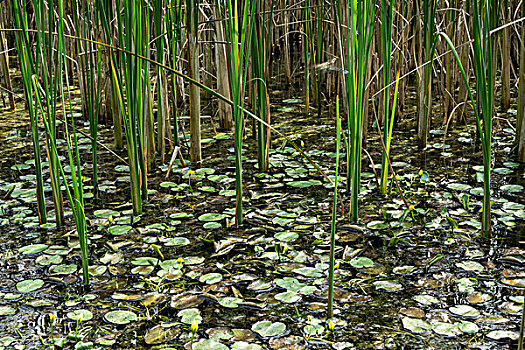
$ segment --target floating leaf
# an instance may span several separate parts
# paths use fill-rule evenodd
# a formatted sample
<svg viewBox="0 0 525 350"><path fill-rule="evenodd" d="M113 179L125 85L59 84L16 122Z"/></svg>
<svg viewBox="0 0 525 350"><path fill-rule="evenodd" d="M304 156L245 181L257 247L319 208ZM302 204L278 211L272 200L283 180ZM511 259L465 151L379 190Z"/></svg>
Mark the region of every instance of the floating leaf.
<svg viewBox="0 0 525 350"><path fill-rule="evenodd" d="M193 350L229 350L228 346L225 345L221 343L214 339L206 339L193 343L193 347L192 345Z"/></svg>
<svg viewBox="0 0 525 350"><path fill-rule="evenodd" d="M355 268L366 268L374 266L374 262L370 259L366 257L357 257L350 260L350 264Z"/></svg>
<svg viewBox="0 0 525 350"><path fill-rule="evenodd" d="M45 244L33 244L31 245L25 246L19 249L18 251L23 254L26 255L31 255L39 253L47 249L49 246Z"/></svg>
<svg viewBox="0 0 525 350"><path fill-rule="evenodd" d="M455 305L457 306L450 307L449 310L452 313L459 316L470 318L476 318L480 316L480 311L469 305Z"/></svg>
<svg viewBox="0 0 525 350"><path fill-rule="evenodd" d="M0 306L0 316L8 316L12 315L16 313L16 309L15 308L10 306L4 305L5 306Z"/></svg>
<svg viewBox="0 0 525 350"><path fill-rule="evenodd" d="M210 284L214 284L220 282L222 279L222 275L219 273L207 273L209 274L202 275L199 279L200 282L203 283Z"/></svg>
<svg viewBox="0 0 525 350"><path fill-rule="evenodd" d="M506 340L517 341L520 335L516 332L514 332L506 330L495 330L490 332L486 335L486 336L491 339L496 340Z"/></svg>
<svg viewBox="0 0 525 350"><path fill-rule="evenodd" d="M253 325L251 329L263 337L271 337L276 336L282 333L286 330L286 326L284 323L278 322L273 323L270 321L259 321Z"/></svg>
<svg viewBox="0 0 525 350"><path fill-rule="evenodd" d="M148 330L144 338L145 343L149 345L161 344L165 342L169 341L173 339L179 335L181 331L177 328L164 328L160 325L158 325Z"/></svg>
<svg viewBox="0 0 525 350"><path fill-rule="evenodd" d="M382 280L384 281L375 281L373 284L377 291L378 290L383 290L391 292L394 291L398 291L402 289L403 287L401 284L396 281Z"/></svg>
<svg viewBox="0 0 525 350"><path fill-rule="evenodd" d="M73 311L67 313L67 316L70 320L77 321L77 319L81 319L83 323L84 322L90 320L93 318L93 313L88 310L82 309L81 309Z"/></svg>
<svg viewBox="0 0 525 350"><path fill-rule="evenodd" d="M275 294L275 299L281 301L285 303L293 303L297 302L301 300L301 296L297 293L292 291L288 291L286 292L280 293L276 295Z"/></svg>
<svg viewBox="0 0 525 350"><path fill-rule="evenodd" d="M135 321L139 318L137 316L134 312L126 310L115 310L109 312L104 315L104 318L107 322L120 325L124 325Z"/></svg>
<svg viewBox="0 0 525 350"><path fill-rule="evenodd" d="M484 270L484 266L479 263L475 261L469 260L465 260L467 261L464 261L456 263L457 268L461 268L467 271L480 272Z"/></svg>
<svg viewBox="0 0 525 350"><path fill-rule="evenodd" d="M125 234L129 232L132 228L130 225L113 225L108 230L110 234L117 236Z"/></svg>
<svg viewBox="0 0 525 350"><path fill-rule="evenodd" d="M433 329L432 328L432 326L427 322L423 320L417 318L407 317L406 316L402 318L402 320L403 328L406 329L415 334L419 334L423 333L427 330Z"/></svg>
<svg viewBox="0 0 525 350"><path fill-rule="evenodd" d="M243 303L243 299L238 298L234 297L222 297L218 298L219 305L229 308L237 308L239 303Z"/></svg>
<svg viewBox="0 0 525 350"><path fill-rule="evenodd" d="M367 224L367 227L373 230L379 230L388 228L388 223L387 223L383 221L379 221L375 220L377 221L372 221Z"/></svg>
<svg viewBox="0 0 525 350"><path fill-rule="evenodd" d="M184 309L178 312L177 316L181 317L181 322L185 323L186 324L191 324L195 320L198 322L202 321L202 316L201 318L199 309L195 308L190 308L188 309Z"/></svg>
<svg viewBox="0 0 525 350"><path fill-rule="evenodd" d="M159 262L160 261L156 258L152 257L139 257L132 260L131 263L132 264L136 266L156 266Z"/></svg>
<svg viewBox="0 0 525 350"><path fill-rule="evenodd" d="M21 293L29 293L36 290L40 289L44 284L43 280L39 279L31 280L33 279L29 279L17 283L16 285L16 289Z"/></svg>
<svg viewBox="0 0 525 350"><path fill-rule="evenodd" d="M199 220L204 222L219 221L225 218L226 216L226 215L218 213L207 213L199 216L198 219Z"/></svg>
<svg viewBox="0 0 525 350"><path fill-rule="evenodd" d="M263 347L257 344L254 344L242 341L238 341L240 342L236 342L231 346L231 350L261 350L262 348Z"/></svg>
<svg viewBox="0 0 525 350"><path fill-rule="evenodd" d="M521 185L504 185L499 188L502 190L502 191L514 193L523 193L524 187Z"/></svg>

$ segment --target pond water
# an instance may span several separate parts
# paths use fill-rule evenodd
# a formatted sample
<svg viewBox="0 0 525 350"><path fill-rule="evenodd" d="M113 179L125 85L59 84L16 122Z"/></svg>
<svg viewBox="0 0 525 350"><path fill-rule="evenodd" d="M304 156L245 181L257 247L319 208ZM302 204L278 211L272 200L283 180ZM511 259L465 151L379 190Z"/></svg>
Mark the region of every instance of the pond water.
<svg viewBox="0 0 525 350"><path fill-rule="evenodd" d="M150 194L141 217L131 217L127 166L103 148L99 148L100 200L87 195L91 285L82 286L79 244L70 214L67 227L57 230L52 223L39 227L36 209L34 173L26 112L2 110L0 114L0 198L0 349L60 348L173 349L505 349L516 348L525 284L525 251L523 243L525 211L524 168L510 156L514 132L504 122L496 126L494 141L493 208L494 236L491 242L480 237L481 179L481 153L476 146L474 126L450 127L446 135L441 124L431 131L428 150L418 152L410 120L400 122L393 138L392 160L402 189L393 188L386 197L379 194L374 173L381 154L376 130L372 130L367 155L363 155L363 174L359 224L348 223L349 199L341 180L337 230L335 316L330 323L326 316L330 221L333 186L283 140L273 139L269 173L258 172L253 140L248 136L244 173L245 223L237 229L234 225L235 186L232 136L227 134L214 134L205 119L204 167L188 174L190 168L177 165L166 179L166 165L158 165L149 178ZM319 117L303 117L300 100L285 100L271 108L274 126L299 144L333 180L335 170L334 119L328 112ZM81 136L86 192L90 192L90 140ZM111 130L101 129L100 141L112 149ZM49 182L45 192L51 206ZM512 118L512 110L502 116ZM89 132L85 122L80 129ZM405 202L415 207L408 211Z"/></svg>

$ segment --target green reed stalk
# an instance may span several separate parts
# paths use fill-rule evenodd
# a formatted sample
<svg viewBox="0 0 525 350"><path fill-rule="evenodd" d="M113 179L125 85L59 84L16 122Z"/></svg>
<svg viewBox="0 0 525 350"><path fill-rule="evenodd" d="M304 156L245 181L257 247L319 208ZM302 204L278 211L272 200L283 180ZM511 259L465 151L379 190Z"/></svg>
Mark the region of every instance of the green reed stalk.
<svg viewBox="0 0 525 350"><path fill-rule="evenodd" d="M272 0L270 6L269 20L266 20L266 16L265 12L266 6L266 0L255 0L255 14L252 18L253 22L254 30L252 49L252 69L253 77L252 81L254 94L253 95L253 105L257 116L263 120L270 124L270 112L269 99L267 87L267 80L269 59L269 44L274 3ZM270 145L271 141L270 136L270 129L262 123L257 121L257 149L259 170L263 171L267 171L269 166L268 162Z"/></svg>
<svg viewBox="0 0 525 350"><path fill-rule="evenodd" d="M248 56L244 54L249 51L252 39L253 25L254 21L249 21L248 15L255 16L255 8L250 0L244 0L242 18L239 23L239 5L237 0L228 1L228 10L227 12L229 41L228 45L230 80L232 95L234 123L236 182L236 226L241 225L243 220L242 196L243 192L242 187L242 140L244 120L244 114L243 110L246 79L247 73L247 66Z"/></svg>
<svg viewBox="0 0 525 350"><path fill-rule="evenodd" d="M491 3L487 0L476 0L472 2L473 10L472 14L473 24L473 58L474 72L476 79L477 104L475 103L472 90L469 85L468 79L459 57L450 38L444 33L439 33L447 42L453 53L460 68L476 117L477 130L481 140L484 168L483 178L484 180L484 192L482 222L482 231L484 237L491 238L491 214L490 185L492 130L493 98L494 91L494 84L492 46L490 29Z"/></svg>
<svg viewBox="0 0 525 350"><path fill-rule="evenodd" d="M15 39L26 100L29 113L32 136L32 143L35 162L36 181L37 185L36 191L39 223L43 224L47 222L47 216L43 184L42 167L38 122L38 112L34 104L34 97L35 91L33 91L32 76L35 71L35 64L31 52L31 47L29 38L27 14L25 10L27 5L25 1L12 0L11 7L13 11L15 28L22 30L15 32Z"/></svg>
<svg viewBox="0 0 525 350"><path fill-rule="evenodd" d="M167 32L170 52L170 61L173 68L177 67L178 63L180 60L180 44L185 36L185 27L181 24L183 23L182 14L182 5L183 1L177 0L172 2L171 6L167 10L167 28L170 28ZM177 75L173 73L171 75L171 82L170 87L172 95L172 105L173 127L173 142L175 146L179 146L178 123L178 112Z"/></svg>
<svg viewBox="0 0 525 350"><path fill-rule="evenodd" d="M425 64L422 69L421 77L419 79L419 95L418 118L417 128L418 136L418 146L421 150L427 146L427 136L429 131L431 110L432 106L432 61L435 48L435 20L437 4L437 0L423 0L423 17L422 40L423 50L422 54Z"/></svg>
<svg viewBox="0 0 525 350"><path fill-rule="evenodd" d="M339 109L339 96L336 96L336 162L334 186L334 191L332 211L331 233L330 238L330 250L329 273L329 280L328 305L327 318L333 317L334 282L335 249L336 215L337 217L337 191L339 174L338 176L341 132L341 123Z"/></svg>
<svg viewBox="0 0 525 350"><path fill-rule="evenodd" d="M375 10L373 0L352 0L347 9L346 15L348 22L346 26L342 21L341 1L337 1L338 27L340 43L345 43L345 48L340 51L344 52L343 59L344 66L348 73L346 77L347 122L350 141L347 153L347 185L350 189L351 197L350 215L352 221L357 222L358 218L358 198L360 190L362 145L363 112L365 99L366 80L370 51L371 42L373 34L373 23ZM342 30L346 30L346 39L341 36Z"/></svg>
<svg viewBox="0 0 525 350"><path fill-rule="evenodd" d="M57 90L56 94L62 99L62 111L64 115L64 123L67 145L72 184L74 194L72 195L62 166L59 161L57 165L65 185L66 192L70 201L80 243L83 275L83 283L89 284L89 274L88 269L89 265L87 233L87 228L84 207L84 198L81 171L81 162L73 114L70 114L73 134L73 146L71 143L71 138L68 129L67 115L65 107L65 96L62 75L56 78ZM69 93L69 86L67 68L65 61L66 56L64 30L64 12L62 0L58 0L57 8L54 9L57 13L58 18L56 47L57 59L57 68L60 73L64 66L64 73ZM53 115L48 114L46 115L44 106L40 97L39 90L43 91L47 103L49 99L46 92L40 84L37 76L33 75L32 81L33 89L36 90L34 103L39 107L42 113L44 125L48 134L52 133L52 127L51 122ZM59 158L56 142L50 144L49 152L58 160ZM72 110L71 98L68 94L70 110ZM54 48L53 41L50 42L50 49ZM49 21L55 21L54 17Z"/></svg>
<svg viewBox="0 0 525 350"><path fill-rule="evenodd" d="M381 42L383 58L383 83L385 88L383 92L384 118L384 130L383 135L385 147L382 156L382 162L380 182L380 190L382 194L386 194L388 185L388 163L391 135L392 137L390 125L393 121L395 114L395 108L390 110L390 84L392 49L393 9L394 11L395 0L391 0L390 4L387 0L381 0Z"/></svg>
<svg viewBox="0 0 525 350"><path fill-rule="evenodd" d="M165 143L167 131L166 128L167 127L166 122L168 119L168 100L167 80L165 71L160 68L162 67L157 66L157 99L158 103L157 114L157 148L160 154L161 162L165 163ZM156 62L165 63L165 51L164 53L165 43L166 24L167 22L166 18L167 14L166 11L170 11L166 7L166 0L156 0L153 2L154 26L154 37L157 38L155 42L156 52Z"/></svg>
<svg viewBox="0 0 525 350"><path fill-rule="evenodd" d="M325 25L324 21L325 17L325 0L315 0L315 4L316 10L315 14L316 36L316 43L314 47L314 54L312 55L314 59L313 66L317 65L321 63L323 58L324 39L324 31ZM314 87L315 90L314 93L318 110L318 115L320 115L322 110L321 105L321 83L322 75L316 70L316 81Z"/></svg>
<svg viewBox="0 0 525 350"><path fill-rule="evenodd" d="M46 146L50 172L52 192L52 197L55 209L56 226L61 227L64 223L63 201L62 194L60 190L59 165L59 160L51 150L56 145L57 133L56 123L57 105L59 98L59 84L62 77L63 59L54 48L54 32L57 30L55 20L55 4L54 0L46 2L40 0L34 2L36 26L36 69L35 74L41 78L42 84L42 88L45 93L44 98L45 108L41 112L47 114L47 119L50 127L46 131Z"/></svg>
<svg viewBox="0 0 525 350"><path fill-rule="evenodd" d="M98 198L98 171L97 148L98 131L101 82L101 69L96 69L102 65L100 52L93 43L78 39L76 39L77 50L81 76L79 78L83 95L84 112L88 114L90 134L91 138L91 147L93 174L93 185L95 198ZM97 21L92 3L85 0L81 0L79 7L76 0L72 2L73 16L73 22L75 26L76 33L84 38L95 39L95 25Z"/></svg>

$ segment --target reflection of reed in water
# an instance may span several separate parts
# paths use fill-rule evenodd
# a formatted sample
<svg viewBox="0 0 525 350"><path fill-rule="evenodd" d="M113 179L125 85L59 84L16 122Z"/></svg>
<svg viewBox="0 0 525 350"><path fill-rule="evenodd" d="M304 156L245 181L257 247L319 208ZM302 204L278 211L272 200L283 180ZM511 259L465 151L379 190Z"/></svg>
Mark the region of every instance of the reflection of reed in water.
<svg viewBox="0 0 525 350"><path fill-rule="evenodd" d="M313 67L314 70L321 71L332 71L341 72L346 75L347 73L348 75L348 71L342 68L338 67L334 65L338 58L334 57L332 60L322 63L318 64Z"/></svg>

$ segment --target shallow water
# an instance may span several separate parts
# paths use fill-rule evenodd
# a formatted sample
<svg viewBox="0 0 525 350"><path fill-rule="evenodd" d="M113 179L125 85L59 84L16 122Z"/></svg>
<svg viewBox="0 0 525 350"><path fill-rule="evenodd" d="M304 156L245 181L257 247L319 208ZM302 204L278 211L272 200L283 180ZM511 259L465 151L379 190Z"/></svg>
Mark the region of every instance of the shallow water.
<svg viewBox="0 0 525 350"><path fill-rule="evenodd" d="M111 154L100 148L101 199L88 198L86 211L89 219L91 283L87 288L81 284L80 255L71 216L69 226L56 231L50 224L39 228L35 210L34 181L26 113L3 111L0 116L2 147L0 178L0 332L0 348L49 348L53 340L62 339L65 348L190 348L191 336L190 325L194 319L200 323L194 341L194 349L508 349L515 347L525 283L523 238L525 197L522 189L503 186L525 184L523 166L514 162L509 154L513 136L503 125L496 131L494 175L494 240L480 239L479 212L481 201L475 166L481 164L481 154L475 148L473 126L449 129L443 150L443 127L432 130L427 151L416 151L415 133L408 120L401 122L394 136L392 158L404 195L393 189L385 198L379 194L369 158L364 154L360 222L353 226L341 213L348 214L349 197L342 185L338 207L336 293L335 331L330 332L326 318L327 275L332 189L326 180L293 149L275 137L269 174L258 173L252 138L248 138L244 173L245 223L238 229L233 226L234 184L233 139L228 135L215 135L205 124L204 167L188 179L188 168L176 167L165 180L166 166L160 166L150 174L150 194L142 216L131 221L127 170ZM334 175L334 120L329 116L303 118L300 103L281 103L273 107L274 126L301 144L330 177ZM381 162L378 135L372 131L367 151L376 164ZM86 192L90 190L89 140L81 138L85 160ZM103 130L100 140L112 149L110 130ZM416 209L407 213L403 198ZM50 314L57 315L51 334ZM16 188L8 198L4 198L14 184Z"/></svg>

